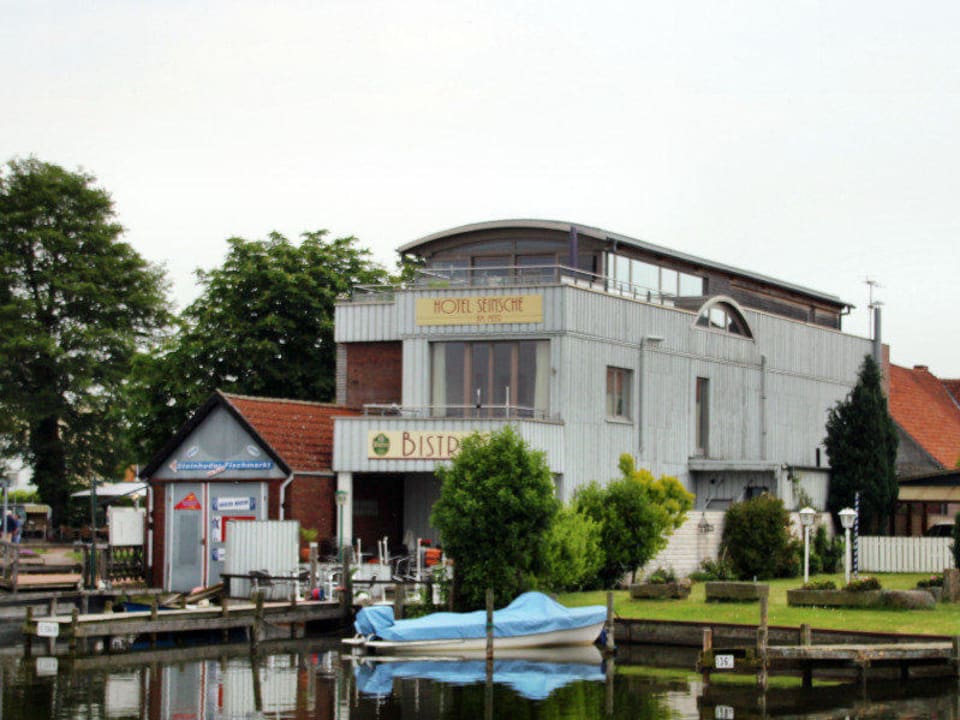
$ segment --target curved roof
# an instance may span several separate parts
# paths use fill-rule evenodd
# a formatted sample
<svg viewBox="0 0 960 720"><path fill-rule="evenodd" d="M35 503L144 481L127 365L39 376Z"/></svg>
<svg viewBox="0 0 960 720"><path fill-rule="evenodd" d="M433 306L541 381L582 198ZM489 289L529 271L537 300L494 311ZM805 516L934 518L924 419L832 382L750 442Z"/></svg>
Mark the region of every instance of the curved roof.
<svg viewBox="0 0 960 720"><path fill-rule="evenodd" d="M397 252L404 253L414 252L418 248L438 240L472 232L505 229L523 228L559 231L569 233L572 228L576 228L578 234L603 241L631 246L640 250L661 255L704 267L786 289L828 302L851 308L855 306L842 300L837 296L749 271L702 258L624 235L589 226L562 221L535 219L504 219L467 224L430 234L401 246Z"/></svg>

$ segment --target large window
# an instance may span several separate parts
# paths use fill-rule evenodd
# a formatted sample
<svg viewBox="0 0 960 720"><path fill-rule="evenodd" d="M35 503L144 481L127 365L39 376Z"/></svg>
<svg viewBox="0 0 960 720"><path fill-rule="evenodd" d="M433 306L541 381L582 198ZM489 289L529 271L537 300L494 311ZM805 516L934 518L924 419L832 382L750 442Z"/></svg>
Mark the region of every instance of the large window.
<svg viewBox="0 0 960 720"><path fill-rule="evenodd" d="M704 292L704 277L682 272L655 264L609 252L607 258L607 274L616 289L640 296L647 295L648 299L661 298L674 298L680 296L701 296Z"/></svg>
<svg viewBox="0 0 960 720"><path fill-rule="evenodd" d="M436 343L431 346L432 405L434 415L453 417L545 417L549 411L549 388L550 366L548 341L518 341L514 342L460 342Z"/></svg>
<svg viewBox="0 0 960 720"><path fill-rule="evenodd" d="M698 377L696 381L695 420L696 442L696 453L701 456L708 457L709 431L709 379Z"/></svg>
<svg viewBox="0 0 960 720"><path fill-rule="evenodd" d="M631 370L608 366L606 382L606 413L608 418L621 419L630 419L631 415L630 410Z"/></svg>

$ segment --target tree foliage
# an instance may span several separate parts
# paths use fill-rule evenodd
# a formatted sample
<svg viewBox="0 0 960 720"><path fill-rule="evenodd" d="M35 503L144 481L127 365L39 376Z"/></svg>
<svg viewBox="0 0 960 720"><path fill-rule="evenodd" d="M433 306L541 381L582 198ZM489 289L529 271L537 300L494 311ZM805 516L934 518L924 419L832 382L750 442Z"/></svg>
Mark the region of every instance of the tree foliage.
<svg viewBox="0 0 960 720"><path fill-rule="evenodd" d="M866 356L861 366L857 383L849 395L830 410L826 427L827 435L824 441L830 462L832 473L827 505L838 525L838 514L841 509L854 506L855 494L860 491L860 526L870 532L884 533L898 495L898 485L895 468L898 441L895 425L887 410L887 402L882 389L880 369L872 357Z"/></svg>
<svg viewBox="0 0 960 720"><path fill-rule="evenodd" d="M592 584L602 566L603 556L601 541L602 537L600 524L586 515L579 513L571 506L566 506L560 510L548 532L542 579L547 588L555 592L576 591Z"/></svg>
<svg viewBox="0 0 960 720"><path fill-rule="evenodd" d="M169 319L165 297L166 283L161 270L145 261L130 245L121 241L122 227L116 222L112 200L106 191L94 186L94 177L31 158L10 161L0 173L0 324L0 433L6 453L22 455L33 470L33 481L57 520L61 518L72 487L94 475L111 475L122 462L120 391L136 349L147 344Z"/></svg>
<svg viewBox="0 0 960 720"><path fill-rule="evenodd" d="M632 573L645 564L666 546L669 535L682 524L693 503L693 495L686 491L676 478L664 475L657 480L648 470L635 468L634 460L629 454L620 456L619 467L623 477L612 481L604 487L594 481L579 490L574 499L575 508L601 525L603 563L599 573L599 580L603 587L612 587L628 572Z"/></svg>
<svg viewBox="0 0 960 720"><path fill-rule="evenodd" d="M334 305L338 296L348 294L357 284L377 284L387 280L387 272L369 260L369 251L358 247L355 236L329 239L325 230L303 233L298 245L276 232L264 240L250 241L235 237L228 240L229 251L222 268L196 272L203 293L182 314L177 333L158 351L138 357L130 393L135 411L130 418L134 440L144 458L154 453L216 388L235 393L318 401L333 400L335 389Z"/></svg>
<svg viewBox="0 0 960 720"><path fill-rule="evenodd" d="M438 529L445 550L455 563L454 584L455 602L460 609L476 609L484 606L486 588L494 589L497 606L505 605L520 593L534 586L538 575L542 572L548 531L559 508L555 495L553 478L543 453L531 450L510 425L489 435L473 434L465 439L450 466L437 469L437 475L442 484L440 495L432 510L431 524Z"/></svg>
<svg viewBox="0 0 960 720"><path fill-rule="evenodd" d="M764 579L795 576L797 569L797 541L791 536L789 513L780 499L766 493L747 500L732 504L725 515L720 554L729 558L737 577L744 579Z"/></svg>

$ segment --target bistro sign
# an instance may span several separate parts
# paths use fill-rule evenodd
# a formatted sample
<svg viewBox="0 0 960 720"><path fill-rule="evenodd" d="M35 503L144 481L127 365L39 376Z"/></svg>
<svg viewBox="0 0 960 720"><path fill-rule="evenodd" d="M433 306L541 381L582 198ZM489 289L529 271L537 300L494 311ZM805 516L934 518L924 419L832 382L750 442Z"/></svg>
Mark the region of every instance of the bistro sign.
<svg viewBox="0 0 960 720"><path fill-rule="evenodd" d="M416 300L416 322L419 326L442 325L524 323L543 322L542 295L494 295L483 296L422 298Z"/></svg>
<svg viewBox="0 0 960 720"><path fill-rule="evenodd" d="M368 431L368 459L381 460L448 460L459 451L461 440L473 433L465 432L379 431Z"/></svg>

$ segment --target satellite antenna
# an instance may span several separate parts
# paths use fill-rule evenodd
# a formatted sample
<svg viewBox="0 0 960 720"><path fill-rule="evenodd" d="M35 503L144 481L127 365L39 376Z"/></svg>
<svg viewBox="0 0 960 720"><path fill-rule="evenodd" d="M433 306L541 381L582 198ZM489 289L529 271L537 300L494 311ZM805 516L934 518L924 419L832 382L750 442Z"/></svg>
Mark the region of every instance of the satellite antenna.
<svg viewBox="0 0 960 720"><path fill-rule="evenodd" d="M864 278L864 282L869 288L868 316L869 329L868 332L868 337L873 337L874 331L873 322L874 324L874 315L873 310L882 304L882 302L878 300L874 301L874 289L883 287L878 281L868 276Z"/></svg>

